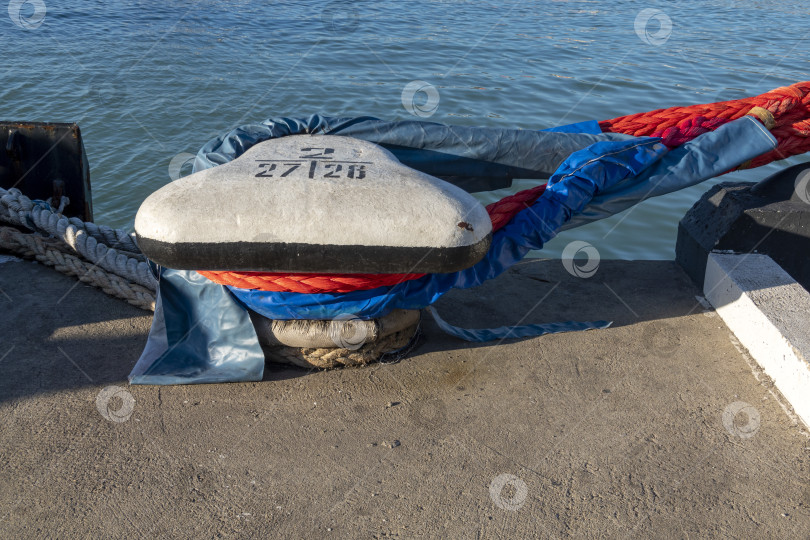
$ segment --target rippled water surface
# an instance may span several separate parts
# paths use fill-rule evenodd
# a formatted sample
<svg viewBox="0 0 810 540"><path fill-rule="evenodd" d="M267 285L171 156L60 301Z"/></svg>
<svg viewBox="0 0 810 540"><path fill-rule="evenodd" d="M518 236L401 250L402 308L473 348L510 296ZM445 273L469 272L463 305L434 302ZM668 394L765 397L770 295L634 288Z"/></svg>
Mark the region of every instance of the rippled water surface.
<svg viewBox="0 0 810 540"><path fill-rule="evenodd" d="M0 11L0 34L3 46L0 116L5 119L79 122L90 162L96 222L129 227L143 198L169 181L168 163L181 152L194 153L209 139L237 125L276 116L369 115L390 120L415 118L402 106L402 89L413 80L426 80L439 90L440 102L430 120L462 125L539 129L589 119L602 119L669 106L738 98L810 78L806 41L810 5L802 1L757 1L633 2L625 1L471 2L459 1L395 2L256 2L233 0L175 0L127 2L28 0L16 20ZM595 244L603 258L673 258L677 220L708 187L708 183L647 202L622 215L562 234L538 255L557 256L568 241L579 239ZM805 157L728 177L754 180ZM636 24L643 9L653 15L645 26ZM488 203L509 192L492 192L481 197ZM529 184L517 181L512 192Z"/></svg>

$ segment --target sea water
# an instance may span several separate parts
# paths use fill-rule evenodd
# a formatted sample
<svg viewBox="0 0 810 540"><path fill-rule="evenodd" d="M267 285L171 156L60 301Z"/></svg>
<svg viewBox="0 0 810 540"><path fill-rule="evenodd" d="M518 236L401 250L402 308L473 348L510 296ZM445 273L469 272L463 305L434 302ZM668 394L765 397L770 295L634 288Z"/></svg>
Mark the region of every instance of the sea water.
<svg viewBox="0 0 810 540"><path fill-rule="evenodd" d="M472 2L459 0L355 2L279 2L236 0L187 0L99 1L10 0L7 15L1 12L0 119L79 123L91 168L95 221L113 226L130 228L141 200L177 176L189 173L189 158L208 140L239 125L277 116L302 117L315 113L333 116L372 116L388 120L420 119L458 125L537 129L672 106L741 98L810 78L806 36L810 5L800 0L653 2L586 0ZM612 218L561 234L536 256L556 257L574 239L592 244L602 258L673 259L678 220L714 181L649 201ZM723 177L728 180L757 180L801 158ZM513 188L479 195L485 203L534 183L517 180Z"/></svg>

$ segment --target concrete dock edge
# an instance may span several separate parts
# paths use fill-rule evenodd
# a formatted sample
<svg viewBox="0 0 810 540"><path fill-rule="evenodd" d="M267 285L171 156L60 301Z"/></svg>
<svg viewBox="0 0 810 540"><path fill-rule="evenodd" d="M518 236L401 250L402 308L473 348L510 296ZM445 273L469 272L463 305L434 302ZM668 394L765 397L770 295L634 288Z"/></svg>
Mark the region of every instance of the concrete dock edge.
<svg viewBox="0 0 810 540"><path fill-rule="evenodd" d="M729 254L713 252L707 258L704 286L704 295L737 338L774 383L806 425L810 424L810 328L810 294L766 254Z"/></svg>

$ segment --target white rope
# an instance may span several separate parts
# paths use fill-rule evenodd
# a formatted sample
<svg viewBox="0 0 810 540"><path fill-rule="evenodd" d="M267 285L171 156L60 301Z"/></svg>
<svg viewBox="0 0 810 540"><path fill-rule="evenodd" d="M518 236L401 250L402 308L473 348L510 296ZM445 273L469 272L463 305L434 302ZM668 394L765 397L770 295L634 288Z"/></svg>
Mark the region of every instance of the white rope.
<svg viewBox="0 0 810 540"><path fill-rule="evenodd" d="M68 218L59 213L68 202L66 197L61 198L59 209L35 203L16 189L5 190L0 187L0 219L59 239L83 257L107 271L151 290L157 289L157 283L137 245L134 236L122 230L93 224L76 218Z"/></svg>
<svg viewBox="0 0 810 540"><path fill-rule="evenodd" d="M142 309L154 311L155 297L155 289L151 289L140 286L112 273L106 271L68 252L69 248L61 240L44 238L36 233L23 233L13 227L0 227L0 248L6 249L24 257L33 258L42 263L53 267L58 271L71 276L75 276L82 281L99 288L109 295L120 298Z"/></svg>

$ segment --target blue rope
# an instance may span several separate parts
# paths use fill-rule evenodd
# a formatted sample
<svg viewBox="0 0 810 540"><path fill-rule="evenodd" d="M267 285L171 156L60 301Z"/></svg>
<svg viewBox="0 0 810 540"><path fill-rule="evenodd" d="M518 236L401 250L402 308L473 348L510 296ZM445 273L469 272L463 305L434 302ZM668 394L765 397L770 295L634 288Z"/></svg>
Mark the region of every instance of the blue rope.
<svg viewBox="0 0 810 540"><path fill-rule="evenodd" d="M527 337L534 337L549 334L607 328L612 325L612 321L578 322L574 321L516 326L502 326L497 328L483 329L465 329L450 324L440 317L436 309L431 305L425 309L430 312L440 329L451 336L470 342L485 342L500 339L509 339Z"/></svg>

